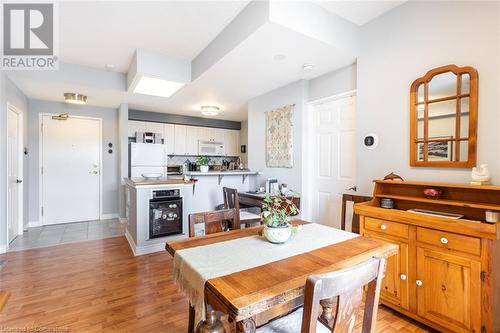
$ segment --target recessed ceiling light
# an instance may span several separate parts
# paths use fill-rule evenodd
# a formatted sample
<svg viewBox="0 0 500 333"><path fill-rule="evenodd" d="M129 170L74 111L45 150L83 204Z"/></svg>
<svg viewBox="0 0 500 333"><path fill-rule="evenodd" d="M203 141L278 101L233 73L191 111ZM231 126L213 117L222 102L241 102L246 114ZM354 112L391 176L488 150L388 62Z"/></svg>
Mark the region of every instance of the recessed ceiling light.
<svg viewBox="0 0 500 333"><path fill-rule="evenodd" d="M87 96L81 94L75 93L64 93L65 102L71 104L75 104L82 105L86 104L87 100Z"/></svg>
<svg viewBox="0 0 500 333"><path fill-rule="evenodd" d="M113 71L115 67L115 65L113 64L105 64L105 66L104 66L106 71Z"/></svg>
<svg viewBox="0 0 500 333"><path fill-rule="evenodd" d="M184 83L169 81L153 77L145 76L141 76L138 82L133 91L135 93L163 97L169 97L175 93L178 90L184 86Z"/></svg>
<svg viewBox="0 0 500 333"><path fill-rule="evenodd" d="M274 60L277 61L281 61L287 58L286 57L286 56L282 54L278 54L274 56Z"/></svg>
<svg viewBox="0 0 500 333"><path fill-rule="evenodd" d="M314 66L313 64L309 63L304 63L302 67L304 71L305 70L309 71L313 70Z"/></svg>
<svg viewBox="0 0 500 333"><path fill-rule="evenodd" d="M220 110L220 108L216 106L201 106L201 112L203 115L210 116L215 116L219 114Z"/></svg>

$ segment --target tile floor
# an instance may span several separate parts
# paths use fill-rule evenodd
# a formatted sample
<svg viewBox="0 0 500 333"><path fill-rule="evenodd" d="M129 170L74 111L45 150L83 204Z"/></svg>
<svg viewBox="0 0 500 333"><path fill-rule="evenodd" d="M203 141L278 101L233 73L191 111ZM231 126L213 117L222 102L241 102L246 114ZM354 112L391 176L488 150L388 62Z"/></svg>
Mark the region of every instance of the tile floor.
<svg viewBox="0 0 500 333"><path fill-rule="evenodd" d="M9 251L18 251L27 249L44 247L62 244L115 237L125 235L126 224L122 223L117 219L111 219L107 220L102 220L81 222L52 225L30 228L22 235L17 237L9 246Z"/></svg>

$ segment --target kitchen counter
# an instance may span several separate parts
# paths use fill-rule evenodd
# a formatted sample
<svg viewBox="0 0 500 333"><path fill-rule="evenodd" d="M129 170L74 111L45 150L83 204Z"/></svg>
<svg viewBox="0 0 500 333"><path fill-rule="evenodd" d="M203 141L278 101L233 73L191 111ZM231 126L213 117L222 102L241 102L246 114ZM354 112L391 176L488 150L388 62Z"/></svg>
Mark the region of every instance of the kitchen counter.
<svg viewBox="0 0 500 333"><path fill-rule="evenodd" d="M139 177L141 178L125 178L124 180L126 184L127 185L133 187L142 186L146 186L169 185L191 185L195 182L191 181L185 181L182 179L167 179L163 178L157 179L147 179L143 178Z"/></svg>
<svg viewBox="0 0 500 333"><path fill-rule="evenodd" d="M257 175L262 173L260 171L242 170L228 170L226 171L210 171L206 172L196 171L189 171L185 173L186 175L191 176L218 176L245 175Z"/></svg>

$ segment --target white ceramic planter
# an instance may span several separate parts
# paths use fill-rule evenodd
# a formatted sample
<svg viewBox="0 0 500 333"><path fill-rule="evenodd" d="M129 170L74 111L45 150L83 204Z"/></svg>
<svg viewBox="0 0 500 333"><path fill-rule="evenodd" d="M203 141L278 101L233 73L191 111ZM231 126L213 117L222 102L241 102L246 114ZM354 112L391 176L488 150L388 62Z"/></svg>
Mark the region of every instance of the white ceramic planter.
<svg viewBox="0 0 500 333"><path fill-rule="evenodd" d="M201 165L200 167L200 171L203 172L208 172L209 168L209 166L207 165Z"/></svg>
<svg viewBox="0 0 500 333"><path fill-rule="evenodd" d="M291 236L292 232L292 226L288 224L287 226L279 227L275 227L265 226L263 233L267 240L272 243L279 244L286 243L284 242L288 241Z"/></svg>

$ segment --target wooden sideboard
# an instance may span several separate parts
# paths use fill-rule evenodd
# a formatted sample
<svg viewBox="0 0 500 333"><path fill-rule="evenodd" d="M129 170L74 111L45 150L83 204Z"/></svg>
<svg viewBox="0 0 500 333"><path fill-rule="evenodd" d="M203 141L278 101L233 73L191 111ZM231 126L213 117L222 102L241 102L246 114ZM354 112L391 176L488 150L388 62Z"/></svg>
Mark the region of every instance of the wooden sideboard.
<svg viewBox="0 0 500 333"><path fill-rule="evenodd" d="M381 302L385 305L443 332L500 332L500 222L492 224L484 222L486 210L500 211L500 186L482 186L462 184L398 181L375 181L374 197L370 202L355 204L355 212L360 215L360 229L363 236L387 241L398 245L399 251L397 255L389 258L381 293ZM452 219L409 212L408 209L422 209L464 215L459 219ZM438 199L428 199L422 191L429 188L441 190L443 195ZM380 208L381 198L393 199L394 209Z"/></svg>

